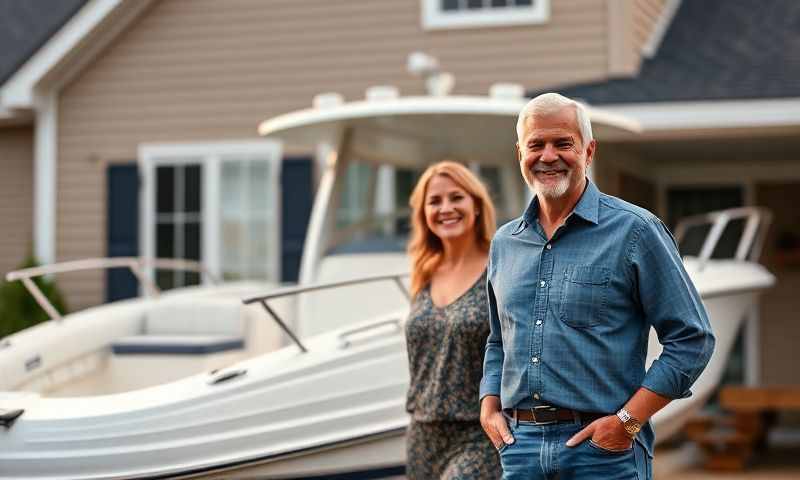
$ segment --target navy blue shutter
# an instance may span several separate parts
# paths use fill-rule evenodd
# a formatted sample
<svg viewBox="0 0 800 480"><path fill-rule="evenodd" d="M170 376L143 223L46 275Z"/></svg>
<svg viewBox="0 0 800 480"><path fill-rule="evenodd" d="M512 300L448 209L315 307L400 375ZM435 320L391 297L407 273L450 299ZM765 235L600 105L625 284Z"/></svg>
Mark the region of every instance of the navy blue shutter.
<svg viewBox="0 0 800 480"><path fill-rule="evenodd" d="M299 275L300 263L313 200L313 163L310 157L292 157L283 159L281 177L281 282L297 282Z"/></svg>
<svg viewBox="0 0 800 480"><path fill-rule="evenodd" d="M139 180L137 164L111 165L107 169L107 257L139 256L139 196ZM107 302L136 297L138 293L138 282L131 272L126 268L119 268L106 270L106 286L105 297Z"/></svg>

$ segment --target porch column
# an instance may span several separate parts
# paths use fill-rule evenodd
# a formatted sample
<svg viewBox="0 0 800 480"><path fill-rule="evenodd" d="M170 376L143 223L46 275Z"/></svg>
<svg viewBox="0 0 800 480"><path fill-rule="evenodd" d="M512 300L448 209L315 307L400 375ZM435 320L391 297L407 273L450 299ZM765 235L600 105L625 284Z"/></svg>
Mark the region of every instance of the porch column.
<svg viewBox="0 0 800 480"><path fill-rule="evenodd" d="M760 301L756 301L751 307L744 322L744 357L745 361L744 370L744 381L747 386L755 386L759 385L761 380L760 375L760 320Z"/></svg>
<svg viewBox="0 0 800 480"><path fill-rule="evenodd" d="M57 97L55 93L49 93L45 95L36 95L35 100L36 118L34 138L34 227L33 250L37 261L43 264L53 263L56 259L55 251L56 227L57 151Z"/></svg>

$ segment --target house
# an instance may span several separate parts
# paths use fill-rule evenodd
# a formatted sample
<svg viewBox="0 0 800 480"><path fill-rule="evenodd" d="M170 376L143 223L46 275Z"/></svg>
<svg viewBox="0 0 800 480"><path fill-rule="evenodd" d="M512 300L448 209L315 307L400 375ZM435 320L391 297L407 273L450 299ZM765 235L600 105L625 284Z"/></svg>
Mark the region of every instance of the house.
<svg viewBox="0 0 800 480"><path fill-rule="evenodd" d="M685 1L668 3L672 20L659 25L653 36L662 40L646 50L635 74L561 86L556 90L594 105L631 116L641 121L644 132L633 142L619 148L611 162L617 165L602 172L613 180L605 185L606 190L647 206L673 225L678 218L715 209L753 205L768 207L775 214L761 260L777 277L779 283L763 296L756 320L749 322L739 345L734 349L729 381L777 385L798 383L794 365L794 339L800 337L800 326L796 321L800 280L800 218L796 206L800 200L800 58L796 53L800 47L800 3L789 1ZM600 163L606 161L600 149Z"/></svg>
<svg viewBox="0 0 800 480"><path fill-rule="evenodd" d="M754 321L745 338L743 368L749 381L795 382L789 359L800 327L790 322L797 288L797 223L788 200L797 198L800 108L793 46L800 37L793 29L800 12L791 0L776 0L765 5L754 0L397 0L332 2L325 0L90 0L65 6L49 38L6 74L0 87L0 157L10 160L0 192L8 192L0 217L13 235L3 235L0 268L10 270L30 245L42 263L121 254L197 258L228 278L261 278L282 282L295 278L315 175L313 153L258 139L255 126L264 118L310 106L314 95L336 91L349 100L363 98L366 87L393 84L405 95L424 93L424 83L406 71L406 57L415 50L430 53L456 78L455 94L485 94L494 82L517 82L532 92L556 89L637 118L644 126L643 136L600 150L595 176L603 189L644 205L668 219L696 211L732 205L762 204L776 210L775 226L764 259L782 283L763 301L760 330ZM74 309L131 294L130 278L85 271L62 277L61 285ZM192 284L194 277L157 273L161 286Z"/></svg>
<svg viewBox="0 0 800 480"><path fill-rule="evenodd" d="M0 217L3 227L3 233L0 237L0 270L3 274L17 266L31 250L33 237L33 126L34 121L31 111L12 111L0 106L0 153L4 174L0 179ZM6 1L0 2L0 86L31 56L84 4L86 0L68 0L48 6L41 2L22 2Z"/></svg>

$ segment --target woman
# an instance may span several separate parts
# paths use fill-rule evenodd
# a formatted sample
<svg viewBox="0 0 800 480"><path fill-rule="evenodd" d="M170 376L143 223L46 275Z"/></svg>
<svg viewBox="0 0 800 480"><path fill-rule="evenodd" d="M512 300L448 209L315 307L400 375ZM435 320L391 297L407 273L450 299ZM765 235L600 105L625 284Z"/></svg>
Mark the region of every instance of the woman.
<svg viewBox="0 0 800 480"><path fill-rule="evenodd" d="M411 195L412 221L412 236L408 249L412 264L411 281L412 305L406 327L410 374L410 385L407 397L407 409L411 416L407 442L407 477L412 480L455 479L484 479L501 478L501 468L496 450L483 432L479 420L479 384L481 379L484 347L489 331L488 311L485 287L489 245L495 230L495 212L486 188L468 169L458 163L446 161L431 166L424 172Z"/></svg>

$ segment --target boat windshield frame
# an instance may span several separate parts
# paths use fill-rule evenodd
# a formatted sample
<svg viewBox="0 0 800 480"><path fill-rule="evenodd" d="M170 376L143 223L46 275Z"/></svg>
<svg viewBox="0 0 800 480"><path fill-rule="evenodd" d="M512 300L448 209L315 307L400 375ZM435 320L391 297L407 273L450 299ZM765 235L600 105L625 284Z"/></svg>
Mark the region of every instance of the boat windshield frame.
<svg viewBox="0 0 800 480"><path fill-rule="evenodd" d="M726 229L733 220L741 219L745 221L744 229L736 248L734 256L734 260L757 262L762 252L768 230L772 220L772 214L768 209L761 207L740 207L709 212L704 214L695 215L682 218L676 226L674 236L678 245L685 238L690 228L705 225L712 225L704 239L697 258L699 263L698 270L702 271L710 260Z"/></svg>

